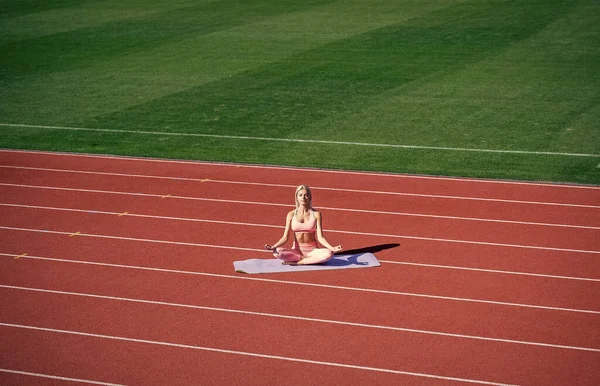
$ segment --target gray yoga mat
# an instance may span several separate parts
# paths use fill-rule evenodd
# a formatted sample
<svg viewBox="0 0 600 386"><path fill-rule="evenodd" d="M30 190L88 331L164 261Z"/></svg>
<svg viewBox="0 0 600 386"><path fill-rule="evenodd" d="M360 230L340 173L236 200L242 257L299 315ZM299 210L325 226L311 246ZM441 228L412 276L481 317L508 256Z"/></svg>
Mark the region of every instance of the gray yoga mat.
<svg viewBox="0 0 600 386"><path fill-rule="evenodd" d="M282 264L281 260L273 258L269 259L252 259L234 262L234 267L236 272L251 274L266 273L289 272L342 269L355 268L367 268L381 266L376 257L371 253L360 253L358 254L343 255L345 254L336 255L330 260L324 264L290 266Z"/></svg>

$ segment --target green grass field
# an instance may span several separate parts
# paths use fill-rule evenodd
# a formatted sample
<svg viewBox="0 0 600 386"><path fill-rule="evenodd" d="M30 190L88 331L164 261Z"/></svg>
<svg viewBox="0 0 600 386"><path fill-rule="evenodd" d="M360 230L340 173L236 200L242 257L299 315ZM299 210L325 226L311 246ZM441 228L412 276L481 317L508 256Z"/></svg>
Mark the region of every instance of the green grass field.
<svg viewBox="0 0 600 386"><path fill-rule="evenodd" d="M0 0L0 147L335 168L462 176L600 184L600 0L195 0L26 0Z"/></svg>

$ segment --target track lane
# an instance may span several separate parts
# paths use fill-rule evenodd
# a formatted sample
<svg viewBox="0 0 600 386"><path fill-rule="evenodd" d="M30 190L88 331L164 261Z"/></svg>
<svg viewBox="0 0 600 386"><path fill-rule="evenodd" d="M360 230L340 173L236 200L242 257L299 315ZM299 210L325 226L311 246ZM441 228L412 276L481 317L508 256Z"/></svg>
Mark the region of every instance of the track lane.
<svg viewBox="0 0 600 386"><path fill-rule="evenodd" d="M600 235L600 229L587 229L556 227L548 227L536 225L464 221L453 219L412 218L408 221L382 214L370 214L370 226L364 227L364 214L360 213L337 211L329 211L327 223L343 225L342 231L387 235L395 235L416 238L434 238L454 240L462 240L465 234L469 234L467 241L565 249L587 250L594 251L597 246L597 240ZM260 216L255 215L257 205L248 208L239 203L216 203L199 200L182 207L174 213L166 211L157 212L153 206L161 206L171 198L155 196L152 204L142 209L148 213L157 213L164 216L189 216L189 213L195 213L199 218L229 221L248 222L260 225L283 225L281 220L290 207L279 207L275 210L260 212ZM40 195L38 191L13 187L6 190L3 203L19 203L24 201L43 206L46 200L50 201L47 205L58 207L64 206L64 201L78 201L78 192L68 192L64 195L57 192L50 192L46 195ZM131 206L110 205L110 199L115 197L105 197L105 205L92 204L87 208L81 205L79 209L132 212L139 205L134 200L138 196L125 196L124 200L129 200ZM23 191L37 194L38 200L32 201L33 194L26 195L30 200L23 200ZM84 196L99 195L94 193L83 193ZM249 218L248 209L252 210ZM212 213L206 217L205 212Z"/></svg>
<svg viewBox="0 0 600 386"><path fill-rule="evenodd" d="M289 277L256 278L240 275L225 275L196 270L185 271L181 264L161 257L161 251L155 251L156 260L141 255L131 255L127 262L119 261L113 266L24 258L16 259L4 256L0 260L3 271L3 284L24 287L46 288L60 291L98 293L98 288L109 288L105 295L132 297L147 297L160 301L202 305L270 313L289 314L312 318L327 319L428 331L583 347L600 348L600 336L591 337L585 332L600 321L599 314L578 313L535 308L505 306L494 304L454 301L416 296L409 296L372 290L374 285L365 288L342 286L334 282L347 279L341 275L332 275L321 285L317 276L312 282L302 282L300 274L293 274ZM98 245L98 262L111 264L109 250ZM352 300L356 306L348 308L330 307L336 301ZM386 279L365 271L366 278L370 280ZM58 259L69 259L56 251ZM180 289L172 288L175 282ZM319 301L308 301L316 297Z"/></svg>
<svg viewBox="0 0 600 386"><path fill-rule="evenodd" d="M407 217L378 213L364 213L349 211L324 209L323 214L327 216L325 221L342 231L381 234L394 234L418 237L440 238L456 240L465 239L465 235L469 235L466 241L481 241L493 243L540 246L555 248L600 250L596 242L600 235L600 228L594 229L515 223L503 223L443 218ZM149 197L126 195L119 196L119 202L115 204L115 195L90 192L48 191L17 187L6 187L0 204L18 204L59 208L63 207L91 211L95 210L121 213L125 212L170 217L207 219L208 220L242 222L282 227L286 213L294 206L279 206L248 204L240 202L219 202L199 200L169 203L173 198L159 196ZM366 215L371 219L368 227L363 223ZM75 207L66 204L69 202L76 202Z"/></svg>
<svg viewBox="0 0 600 386"><path fill-rule="evenodd" d="M327 366L318 366L295 362L206 351L192 348L182 348L158 343L156 344L95 337L89 337L73 334L0 326L0 341L4 347L11 347L13 355L6 359L6 363L14 368L37 372L53 372L60 369L73 375L91 376L96 374L127 385L143 384L148 385L188 385L200 380L207 385L239 384L250 385L264 385L264 380L268 379L281 385L297 385L305 379L307 371L324 385L337 385L344 376L371 384L394 385L399 381L417 385L456 385L456 382L427 379L417 377ZM46 350L37 350L41 342Z"/></svg>
<svg viewBox="0 0 600 386"><path fill-rule="evenodd" d="M333 358L345 358L340 362L345 364L465 379L475 379L503 383L515 383L526 378L530 383L547 383L552 380L556 385L579 381L597 373L595 364L600 355L596 353L574 351L569 353L570 360L577 363L581 376L574 378L565 375L558 366L565 360L561 349L525 346L511 347L512 356L499 358L496 353L506 350L506 344L472 341L459 343L452 338L420 336L398 332L366 331L361 328L346 326L330 327L311 322L305 322L296 327L288 321L247 315L235 315L200 310L71 296L36 293L2 289L0 292L14 300L14 306L8 305L11 324L23 324L36 319L36 325L48 328L155 341L166 341L182 345L213 347L224 350L251 352L306 360L329 361ZM534 356L544 360L523 364L524 359ZM352 339L339 339L342 335ZM144 323L134 322L144 319ZM58 310L62 315L56 316Z"/></svg>
<svg viewBox="0 0 600 386"><path fill-rule="evenodd" d="M367 192L351 192L323 190L313 186L316 207L339 208L434 215L487 218L511 221L523 221L557 223L577 225L600 226L600 197L595 208L574 206L547 205L530 203L486 201L463 199L406 196L393 194L375 194ZM99 190L119 192L133 192L163 196L168 195L184 197L204 197L216 199L261 202L270 202L293 206L293 187L284 186L260 187L241 184L230 185L200 180L194 181L166 180L125 176L113 176L34 170L1 169L3 183ZM579 205L565 201L566 205Z"/></svg>

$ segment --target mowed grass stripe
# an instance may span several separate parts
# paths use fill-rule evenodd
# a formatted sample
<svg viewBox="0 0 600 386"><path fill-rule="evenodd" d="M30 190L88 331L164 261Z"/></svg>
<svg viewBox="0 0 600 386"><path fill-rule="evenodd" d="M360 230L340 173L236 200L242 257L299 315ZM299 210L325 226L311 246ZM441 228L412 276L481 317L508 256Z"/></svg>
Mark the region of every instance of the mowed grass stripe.
<svg viewBox="0 0 600 386"><path fill-rule="evenodd" d="M184 7L189 0L183 0L171 3L164 2L160 4L154 3L150 7L132 2L124 2L116 0L98 0L91 2L79 2L63 8L52 6L55 2L44 2L50 5L49 9L29 10L21 9L21 14L10 17L0 17L0 30L4 30L5 34L0 36L0 44L25 40L98 26L123 20L143 18L153 14ZM19 4L17 1L11 4Z"/></svg>
<svg viewBox="0 0 600 386"><path fill-rule="evenodd" d="M74 7L89 3L94 3L99 0L57 0L49 1L45 0L11 1L6 1L2 1L2 9L0 13L0 19L19 17L20 16L44 11Z"/></svg>
<svg viewBox="0 0 600 386"><path fill-rule="evenodd" d="M15 77L37 72L48 73L91 65L100 60L106 60L117 56L150 49L157 46L171 44L179 41L225 29L265 17L298 10L326 3L333 0L282 1L274 2L267 0L240 2L236 0L223 0L216 2L198 2L190 1L188 6L166 10L139 18L124 20L117 20L111 23L19 41L5 43L0 46L0 52L7 56L3 71L5 77Z"/></svg>

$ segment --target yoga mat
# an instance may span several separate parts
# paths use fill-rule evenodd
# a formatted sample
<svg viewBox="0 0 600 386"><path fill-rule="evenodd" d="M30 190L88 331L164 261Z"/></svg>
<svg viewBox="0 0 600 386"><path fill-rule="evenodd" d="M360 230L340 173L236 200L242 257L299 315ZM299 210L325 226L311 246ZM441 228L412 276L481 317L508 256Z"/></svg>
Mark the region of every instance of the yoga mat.
<svg viewBox="0 0 600 386"><path fill-rule="evenodd" d="M252 259L234 262L234 267L236 272L251 274L283 272L291 272L340 269L378 267L380 264L376 257L371 253L359 253L361 254L342 255L336 255L330 260L322 264L308 265L298 265L296 266L284 265L281 260L273 258L269 259Z"/></svg>

